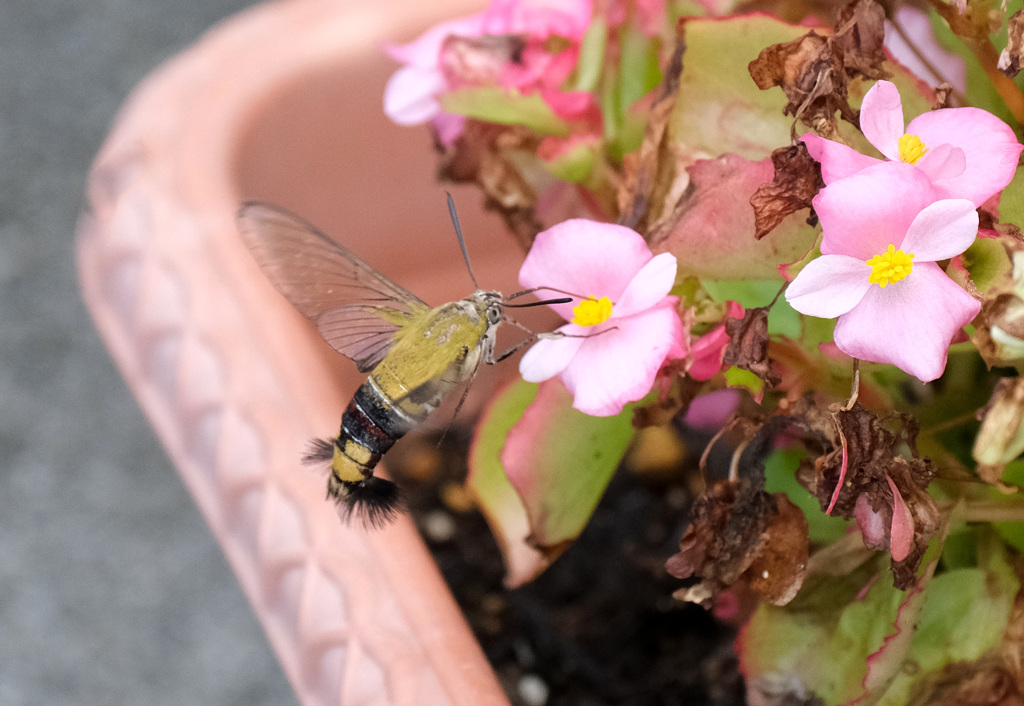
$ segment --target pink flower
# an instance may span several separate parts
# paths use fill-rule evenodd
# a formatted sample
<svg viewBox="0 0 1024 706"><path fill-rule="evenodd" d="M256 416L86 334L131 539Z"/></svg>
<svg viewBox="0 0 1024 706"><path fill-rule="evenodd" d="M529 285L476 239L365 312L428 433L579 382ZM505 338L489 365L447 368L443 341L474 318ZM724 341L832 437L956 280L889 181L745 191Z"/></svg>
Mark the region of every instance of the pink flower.
<svg viewBox="0 0 1024 706"><path fill-rule="evenodd" d="M465 118L444 113L438 98L445 92L468 86L498 85L523 92L538 90L556 91L575 68L579 42L589 25L592 11L591 0L494 0L483 13L437 25L409 44L385 48L392 58L404 64L389 80L384 93L384 111L393 121L401 125L415 125L432 120L444 144L451 144L461 133ZM569 40L568 48L552 54L545 42L554 35Z"/></svg>
<svg viewBox="0 0 1024 706"><path fill-rule="evenodd" d="M787 287L786 298L797 311L812 316L838 319L834 334L835 346L854 358L892 364L926 382L938 378L944 370L949 345L955 334L978 314L981 305L947 276L935 262L960 255L975 240L979 219L973 203L965 199L943 199L943 192L919 169L907 164L885 163L867 168L850 177L831 183L812 200L823 227L822 256L810 262Z"/></svg>
<svg viewBox="0 0 1024 706"><path fill-rule="evenodd" d="M674 283L677 266L675 256L665 253L654 257L641 235L623 226L573 218L539 233L520 271L519 280L524 287L550 287L587 297L581 301L551 306L570 322L557 330L566 337L540 340L522 358L519 369L525 380L539 382L558 375L574 398L573 407L594 417L618 414L628 402L639 400L651 390L658 372L667 359L685 355L684 330L675 309L678 299L668 294ZM542 289L539 294L557 296Z"/></svg>
<svg viewBox="0 0 1024 706"><path fill-rule="evenodd" d="M905 131L901 100L896 87L887 81L878 81L867 93L862 104L860 122L865 136L888 160L910 164L931 180L941 197L968 199L977 207L1002 190L1013 177L1022 148L1009 126L987 111L975 108L943 109L922 114L910 122ZM879 160L863 155L844 145L807 132L802 138L812 156L821 163L824 182L829 184L877 164Z"/></svg>

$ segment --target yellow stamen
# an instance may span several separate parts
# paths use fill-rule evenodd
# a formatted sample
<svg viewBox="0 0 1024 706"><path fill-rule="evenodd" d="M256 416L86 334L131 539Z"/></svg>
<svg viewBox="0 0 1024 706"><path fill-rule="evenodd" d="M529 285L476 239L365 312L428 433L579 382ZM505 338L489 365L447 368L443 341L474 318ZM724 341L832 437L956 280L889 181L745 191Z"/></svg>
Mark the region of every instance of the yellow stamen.
<svg viewBox="0 0 1024 706"><path fill-rule="evenodd" d="M917 163L929 150L917 135L904 134L898 140L898 148L900 160L905 163L913 165Z"/></svg>
<svg viewBox="0 0 1024 706"><path fill-rule="evenodd" d="M594 326L602 323L611 317L613 305L610 299L606 295L599 299L593 296L588 296L587 299L583 300L573 308L573 314L572 323L582 326Z"/></svg>
<svg viewBox="0 0 1024 706"><path fill-rule="evenodd" d="M890 244L885 252L876 255L865 262L872 270L868 279L870 283L877 284L884 289L889 284L903 280L911 273L913 268L912 261L914 257L914 253L906 253L902 250L895 250L894 245Z"/></svg>

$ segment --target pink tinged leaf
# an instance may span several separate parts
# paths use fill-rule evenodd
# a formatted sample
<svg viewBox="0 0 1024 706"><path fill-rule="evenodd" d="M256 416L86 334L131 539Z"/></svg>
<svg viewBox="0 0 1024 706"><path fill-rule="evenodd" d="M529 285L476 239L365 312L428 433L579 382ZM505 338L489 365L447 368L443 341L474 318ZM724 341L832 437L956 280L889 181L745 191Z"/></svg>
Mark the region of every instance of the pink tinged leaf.
<svg viewBox="0 0 1024 706"><path fill-rule="evenodd" d="M384 93L384 111L391 120L400 125L416 125L427 121L439 114L441 109L436 96L446 88L443 76L436 70L422 69L409 66L397 70L388 81Z"/></svg>
<svg viewBox="0 0 1024 706"><path fill-rule="evenodd" d="M847 704L878 703L894 681L906 667L905 659L917 632L915 628L921 615L926 599L925 589L935 570L937 562L932 560L927 566L917 582L904 596L904 600L899 604L895 620L893 624L894 631L885 637L880 648L870 655L866 661L867 670L862 681L863 692L861 696Z"/></svg>
<svg viewBox="0 0 1024 706"><path fill-rule="evenodd" d="M944 370L950 342L961 327L971 322L980 310L980 303L957 285L934 263L915 263L911 276L883 288L872 286L858 305L838 319L834 334L835 343L845 354L865 360L892 364L926 382L939 378Z"/></svg>
<svg viewBox="0 0 1024 706"><path fill-rule="evenodd" d="M634 231L623 226L580 219L570 219L539 233L519 272L519 283L525 287L552 287L581 296L607 296L614 302L621 296L636 274L653 257L644 239ZM575 302L550 307L567 320L572 319ZM557 293L540 290L538 296L557 296Z"/></svg>
<svg viewBox="0 0 1024 706"><path fill-rule="evenodd" d="M913 220L901 247L905 252L914 254L914 264L937 261L951 258L962 253L975 241L978 231L979 217L974 205L966 199L946 199L934 203L924 208Z"/></svg>
<svg viewBox="0 0 1024 706"><path fill-rule="evenodd" d="M872 268L862 260L842 255L822 255L806 265L786 289L785 297L792 307L801 313L822 318L834 318L850 311L859 303L872 285L868 280Z"/></svg>
<svg viewBox="0 0 1024 706"><path fill-rule="evenodd" d="M806 133L801 138L807 147L810 155L822 165L822 177L826 184L845 178L871 166L881 164L881 160L864 155L850 147L821 137L812 133Z"/></svg>
<svg viewBox="0 0 1024 706"><path fill-rule="evenodd" d="M851 256L865 261L878 253L885 252L889 244L900 248L909 227L918 213L928 205L939 199L928 177L911 165L894 162L886 162L870 167L826 187L813 200L814 208L820 219L823 231L821 250L822 254L838 254Z"/></svg>
<svg viewBox="0 0 1024 706"><path fill-rule="evenodd" d="M667 357L681 357L685 353L683 328L675 309L676 297L668 297L663 304L631 317L611 320L583 342L571 363L561 374L561 378L574 397L573 408L593 416L617 415L627 403L639 400L651 390L658 372Z"/></svg>
<svg viewBox="0 0 1024 706"><path fill-rule="evenodd" d="M544 554L527 542L531 530L528 515L519 494L509 481L499 458L508 434L537 395L537 386L518 380L499 392L482 416L476 430L468 458L469 471L466 484L484 515L500 547L506 566L506 583L513 587L527 582L546 568L550 562Z"/></svg>
<svg viewBox="0 0 1024 706"><path fill-rule="evenodd" d="M944 144L933 147L929 147L927 151L915 165L919 169L925 173L934 183L943 180L951 179L960 176L966 168L966 155L962 149L948 144Z"/></svg>
<svg viewBox="0 0 1024 706"><path fill-rule="evenodd" d="M571 400L561 384L553 380L540 385L536 396L507 434L500 458L508 479L522 500L530 525L529 542L550 559L558 555L583 529L594 510L633 436L632 413L600 418L584 415L570 408Z"/></svg>
<svg viewBox="0 0 1024 706"><path fill-rule="evenodd" d="M799 259L813 243L814 232L806 223L806 216L801 213L790 214L768 237L758 240L749 236L755 231L754 212L749 200L760 186L773 179L774 169L770 158L754 163L734 154L726 154L716 159L700 160L687 168L690 179L686 210L677 221L652 235L651 247L654 252L670 252L678 258L680 276L693 275L709 280L768 279L777 276L776 266Z"/></svg>
<svg viewBox="0 0 1024 706"><path fill-rule="evenodd" d="M894 501L893 516L890 534L890 552L894 561L901 561L909 555L914 543L914 522L912 512L902 497L895 483L887 474L885 477L892 492Z"/></svg>
<svg viewBox="0 0 1024 706"><path fill-rule="evenodd" d="M677 267L676 257L669 253L663 253L654 257L640 269L618 299L614 303L613 317L618 318L630 316L648 309L660 303L669 293L675 282Z"/></svg>
<svg viewBox="0 0 1024 706"><path fill-rule="evenodd" d="M866 94L862 104L860 116L860 126L867 140L890 160L899 161L898 139L904 134L904 119L900 95L895 85L887 81L878 81Z"/></svg>
<svg viewBox="0 0 1024 706"><path fill-rule="evenodd" d="M569 324L558 329L558 333L569 334L565 337L544 339L537 341L524 355L520 361L519 371L524 380L531 382L541 382L560 374L567 368L586 339L581 337L591 333L587 328Z"/></svg>
<svg viewBox="0 0 1024 706"><path fill-rule="evenodd" d="M936 180L936 186L944 195L954 198L966 198L979 207L989 198L1007 186L1013 177L1022 148L1012 129L997 117L986 111L974 108L955 108L924 113L913 120L908 127L908 133L917 134L926 146L948 144L963 150L966 161L964 171L955 177Z"/></svg>
<svg viewBox="0 0 1024 706"><path fill-rule="evenodd" d="M866 493L862 493L858 496L855 507L854 515L865 546L870 549L881 550L885 548L886 544L884 518L882 513L874 511L871 506Z"/></svg>

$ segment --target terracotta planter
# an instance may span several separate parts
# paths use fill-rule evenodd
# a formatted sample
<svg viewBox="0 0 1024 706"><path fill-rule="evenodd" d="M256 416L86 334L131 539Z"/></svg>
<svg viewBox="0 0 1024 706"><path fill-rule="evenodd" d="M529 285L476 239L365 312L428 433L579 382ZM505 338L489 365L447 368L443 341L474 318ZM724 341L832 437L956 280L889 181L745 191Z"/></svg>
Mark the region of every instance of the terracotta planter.
<svg viewBox="0 0 1024 706"><path fill-rule="evenodd" d="M79 225L79 265L84 296L107 345L216 534L303 704L500 704L506 698L408 517L379 533L342 525L325 497L324 479L300 467L298 460L307 438L335 433L344 406L361 380L353 365L334 353L264 280L236 235L235 214L242 199L263 198L300 212L430 303L461 297L471 290L447 217L425 131L393 127L380 111L381 89L393 66L378 49L384 39L406 40L431 23L473 10L471 2L297 0L258 7L221 26L147 80L126 105L95 163L88 187L89 206ZM479 197L457 194L479 281L509 291L521 256L497 224L474 209Z"/></svg>

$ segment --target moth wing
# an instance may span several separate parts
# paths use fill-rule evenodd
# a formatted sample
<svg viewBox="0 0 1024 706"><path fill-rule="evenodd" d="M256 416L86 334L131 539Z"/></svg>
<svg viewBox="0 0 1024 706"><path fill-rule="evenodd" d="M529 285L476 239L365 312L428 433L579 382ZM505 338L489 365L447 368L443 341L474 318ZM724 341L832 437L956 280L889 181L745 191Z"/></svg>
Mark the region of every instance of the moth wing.
<svg viewBox="0 0 1024 706"><path fill-rule="evenodd" d="M301 313L313 322L328 344L354 361L362 373L370 370L385 356L394 343L397 332L429 308L423 301L370 266L301 218L282 208L263 202L250 202L243 205L238 215L239 229L243 239L264 273L279 292Z"/></svg>

